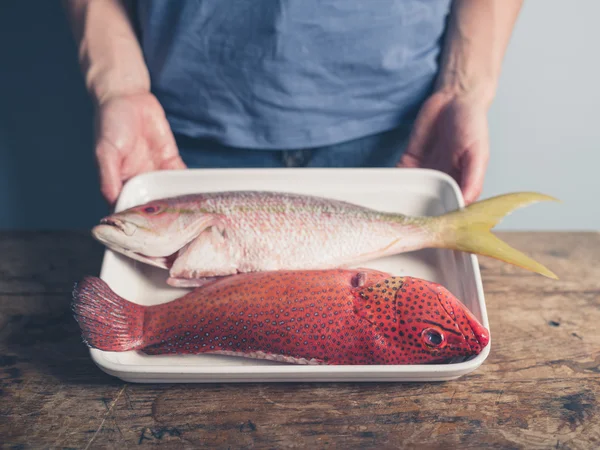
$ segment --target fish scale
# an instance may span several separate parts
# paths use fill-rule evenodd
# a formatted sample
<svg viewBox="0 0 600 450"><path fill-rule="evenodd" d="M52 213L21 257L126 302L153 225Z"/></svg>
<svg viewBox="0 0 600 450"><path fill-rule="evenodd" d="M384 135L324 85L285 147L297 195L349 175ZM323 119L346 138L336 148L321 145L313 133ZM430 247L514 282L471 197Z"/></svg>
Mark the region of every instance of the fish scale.
<svg viewBox="0 0 600 450"><path fill-rule="evenodd" d="M108 351L138 350L149 355L182 354L223 354L301 364L409 364L439 362L475 355L487 344L489 333L477 321L462 303L440 285L409 277L395 277L383 272L365 269L349 270L336 269L311 271L281 271L269 273L242 274L209 283L171 302L147 307L129 302L119 297L100 279L87 276L74 291L73 308L85 341L92 347Z"/></svg>

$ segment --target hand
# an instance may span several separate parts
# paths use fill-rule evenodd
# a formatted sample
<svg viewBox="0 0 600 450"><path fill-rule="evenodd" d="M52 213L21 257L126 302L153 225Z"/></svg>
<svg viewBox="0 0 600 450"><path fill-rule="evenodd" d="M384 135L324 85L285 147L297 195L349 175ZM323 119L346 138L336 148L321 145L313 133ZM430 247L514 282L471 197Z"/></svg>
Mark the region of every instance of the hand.
<svg viewBox="0 0 600 450"><path fill-rule="evenodd" d="M110 205L114 204L120 193L124 182L137 175L148 171L172 169L185 169L186 167L180 156L173 136L163 110L157 99L149 92L110 98L98 107L96 122L96 157L99 169L102 194Z"/></svg>
<svg viewBox="0 0 600 450"><path fill-rule="evenodd" d="M487 105L472 94L457 94L441 91L433 94L423 105L418 115L405 153L399 162L398 167L412 167L436 169L447 173L455 179L461 188L466 205L476 201L480 195L489 158L489 141L487 117Z"/></svg>

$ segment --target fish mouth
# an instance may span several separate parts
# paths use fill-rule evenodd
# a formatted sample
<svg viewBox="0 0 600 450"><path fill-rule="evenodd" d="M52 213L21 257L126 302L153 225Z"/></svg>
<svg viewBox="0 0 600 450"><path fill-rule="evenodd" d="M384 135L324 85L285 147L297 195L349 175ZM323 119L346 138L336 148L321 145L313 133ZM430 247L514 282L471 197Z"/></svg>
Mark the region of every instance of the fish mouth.
<svg viewBox="0 0 600 450"><path fill-rule="evenodd" d="M135 225L113 217L108 217L100 219L100 226L105 226L115 228L123 233L128 236L132 236L138 228Z"/></svg>
<svg viewBox="0 0 600 450"><path fill-rule="evenodd" d="M485 348L489 342L489 331L478 321L470 310L463 304L459 303L451 306L453 310L455 321L457 317L456 312L462 313L467 322L472 334L472 336L475 341L474 343L470 338L466 340L472 351L479 352Z"/></svg>
<svg viewBox="0 0 600 450"><path fill-rule="evenodd" d="M481 349L485 348L489 342L489 331L481 324L479 322L469 310L465 308L463 312L465 315L470 327L473 331L475 337L479 343Z"/></svg>
<svg viewBox="0 0 600 450"><path fill-rule="evenodd" d="M133 249L127 244L128 240L123 237L132 237L136 232L138 228L135 224L131 223L112 217L100 219L100 223L92 229L92 233L93 237L114 252L124 255L132 259L163 269L170 269L177 256L178 251L165 255L150 256Z"/></svg>
<svg viewBox="0 0 600 450"><path fill-rule="evenodd" d="M442 306L448 315L449 315L456 321L461 313L463 314L469 326L474 342L465 335L466 341L472 351L478 353L489 344L489 333L485 327L479 323L479 322L466 306L460 303L450 302L447 303L440 300ZM461 333L465 334L461 329Z"/></svg>
<svg viewBox="0 0 600 450"><path fill-rule="evenodd" d="M112 243L111 242L103 241L104 245L109 249L137 261L144 263L163 269L170 269L177 258L179 250L170 255L164 256L149 256Z"/></svg>

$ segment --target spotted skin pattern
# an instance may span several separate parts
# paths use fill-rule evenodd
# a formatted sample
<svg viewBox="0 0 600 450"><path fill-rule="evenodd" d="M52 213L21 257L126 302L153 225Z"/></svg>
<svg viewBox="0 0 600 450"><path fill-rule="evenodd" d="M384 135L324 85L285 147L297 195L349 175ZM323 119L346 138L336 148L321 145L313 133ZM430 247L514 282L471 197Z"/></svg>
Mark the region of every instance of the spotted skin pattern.
<svg viewBox="0 0 600 450"><path fill-rule="evenodd" d="M383 272L363 269L353 270L334 269L315 271L285 271L245 274L224 278L201 287L172 302L146 307L129 302L119 297L100 279L88 276L75 288L73 308L85 341L91 347L107 351L137 350L150 355L215 353L267 359L299 364L350 364L354 365L435 363L478 354L487 344L489 335L462 303L440 285L409 277L395 277Z"/></svg>

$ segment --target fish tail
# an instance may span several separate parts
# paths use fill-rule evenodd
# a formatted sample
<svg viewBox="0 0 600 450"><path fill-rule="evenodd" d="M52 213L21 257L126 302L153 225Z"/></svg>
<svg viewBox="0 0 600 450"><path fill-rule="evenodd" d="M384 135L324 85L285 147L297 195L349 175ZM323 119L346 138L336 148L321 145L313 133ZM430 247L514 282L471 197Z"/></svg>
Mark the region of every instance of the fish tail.
<svg viewBox="0 0 600 450"><path fill-rule="evenodd" d="M448 248L491 257L531 271L553 279L559 279L554 273L539 263L517 250L513 248L493 234L490 230L514 210L541 201L559 201L547 195L531 192L520 192L497 196L474 203L466 207L435 218L431 225L437 240L437 247Z"/></svg>
<svg viewBox="0 0 600 450"><path fill-rule="evenodd" d="M127 301L111 290L107 283L96 277L87 276L83 278L81 282L75 285L73 292L72 310L82 332L83 341L90 347L106 351L120 352L137 349L143 347L143 331L144 315L146 307Z"/></svg>

